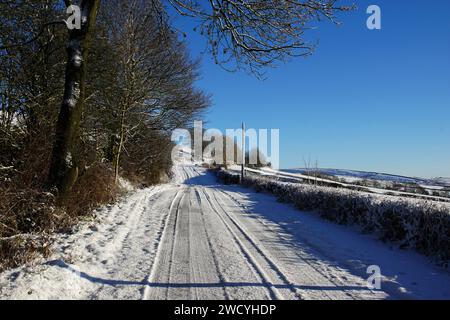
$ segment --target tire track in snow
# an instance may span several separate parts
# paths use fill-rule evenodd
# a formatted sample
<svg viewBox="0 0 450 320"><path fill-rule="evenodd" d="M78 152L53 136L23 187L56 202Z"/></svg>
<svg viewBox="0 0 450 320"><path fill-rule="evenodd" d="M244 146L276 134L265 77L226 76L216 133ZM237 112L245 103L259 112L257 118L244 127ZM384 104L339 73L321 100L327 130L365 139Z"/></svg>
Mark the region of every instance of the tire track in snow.
<svg viewBox="0 0 450 320"><path fill-rule="evenodd" d="M232 227L220 213L214 204L211 197L209 196L206 188L203 188L202 190L211 208L217 215L224 225L227 230L232 236L235 242L248 262L250 263L257 275L261 280L264 285L268 291L270 298L280 300L284 299L283 295L278 290L273 283L274 282L271 276L269 276L267 272L261 265L258 260L250 250L246 246L239 236L233 229ZM265 260L273 267L275 266L262 252L255 247L256 251L261 255L261 258ZM243 229L237 228L243 237L245 237L250 244L254 246L250 239ZM280 277L286 285L290 286L291 285L282 278L284 277ZM298 294L296 298L301 298ZM231 221L233 220L229 217L228 217ZM224 211L226 215L228 214Z"/></svg>
<svg viewBox="0 0 450 320"><path fill-rule="evenodd" d="M181 299L192 299L190 289L187 285L178 285L181 284L191 284L190 269L190 258L191 252L190 248L189 215L189 209L188 205L189 201L188 190L189 189L185 188L177 211L176 220L174 224L174 232L172 240L173 241L171 258L168 275L167 288L167 293L166 298L170 300ZM177 286L176 290L170 290Z"/></svg>
<svg viewBox="0 0 450 320"><path fill-rule="evenodd" d="M189 220L190 244L190 274L192 286L191 290L195 298L200 300L209 299L221 299L228 298L224 285L223 278L218 268L217 259L211 245L211 240L208 234L208 229L204 217L204 213L201 207L201 203L195 187L190 187L189 193L190 197L189 216Z"/></svg>
<svg viewBox="0 0 450 320"><path fill-rule="evenodd" d="M227 231L223 223L214 212L203 191L204 187L197 187L197 194L203 215L204 226L207 231L207 239L211 248L210 253L212 256L216 267L214 268L218 277L218 283L215 285L220 285L226 294L224 298L231 299L259 299L271 299L270 293L264 285L260 285L262 281L255 269L242 252L241 248L236 243L236 241L231 233Z"/></svg>
<svg viewBox="0 0 450 320"><path fill-rule="evenodd" d="M208 230L205 218L205 214L201 207L201 199L200 194L197 188L194 188L197 201L200 209L201 215L202 223L204 227L207 243L209 248L216 272L220 282L223 286L222 288L224 297L226 300L230 300L230 297L226 289L225 284L226 280L222 272L220 271L219 266L218 255L216 251L215 251L213 247L210 233Z"/></svg>
<svg viewBox="0 0 450 320"><path fill-rule="evenodd" d="M336 274L336 270L330 266L326 266L328 270L320 270L325 267L322 265L316 265L311 262L310 261L309 257L303 257L299 252L295 251L296 256L304 263L315 272L304 272L302 275L310 279L311 283L322 283L321 279L325 279L333 285L337 287L341 286L345 286L346 284L338 278L332 276ZM234 204L242 210L242 211L247 212L248 208L244 205L239 202L233 195L223 190L217 190L220 192L228 199L234 202ZM358 296L348 291L341 293L352 299L358 299ZM319 294L327 296L327 299L334 299L337 297L329 294L325 290ZM263 225L270 231L274 232L268 228L267 228L266 224L262 221L260 217L254 218L259 221L261 225ZM312 296L307 299L314 298L316 297ZM369 291L371 289L366 289ZM340 299L338 294L338 299Z"/></svg>
<svg viewBox="0 0 450 320"><path fill-rule="evenodd" d="M224 287L219 284L222 283L213 255L202 211L197 200L194 187L183 187L182 195L178 195L172 202L170 213L152 270L151 274L148 278L146 285L142 299L223 299L227 297Z"/></svg>
<svg viewBox="0 0 450 320"><path fill-rule="evenodd" d="M167 256L166 251L170 250L172 257L173 253L173 243L169 239L174 237L176 229L170 232L169 228L170 221L173 215L175 215L174 219L176 224L180 202L180 198L184 195L184 190L180 189L176 194L170 204L168 212L167 217L163 226L163 230L160 236L160 240L158 246L156 255L151 268L151 271L147 279L144 280L146 284L143 293L142 299L145 300L154 299L159 296L154 292L155 288L152 288L151 284L156 283L159 278L158 271L158 266L167 263L172 263L166 260ZM163 290L165 291L165 296L167 296L167 290ZM170 244L172 248L166 248Z"/></svg>

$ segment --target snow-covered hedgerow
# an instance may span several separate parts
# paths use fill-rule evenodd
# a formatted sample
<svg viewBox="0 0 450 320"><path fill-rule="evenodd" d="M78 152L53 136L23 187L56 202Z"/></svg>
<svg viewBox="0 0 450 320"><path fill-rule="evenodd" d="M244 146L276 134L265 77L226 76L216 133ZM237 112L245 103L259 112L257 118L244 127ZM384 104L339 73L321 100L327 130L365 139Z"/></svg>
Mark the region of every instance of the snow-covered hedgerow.
<svg viewBox="0 0 450 320"><path fill-rule="evenodd" d="M394 241L401 247L407 247L415 249L423 254L435 256L442 261L448 261L450 257L450 204L425 200L373 194L358 191L336 188L278 181L272 178L251 175L247 175L242 182L242 186L251 187L259 192L266 192L276 195L280 201L292 203L298 208L302 210L319 212L325 218L341 224L356 225L361 226L364 232L372 232L378 234L383 241ZM239 183L239 175L223 170L217 170L217 176L223 182L229 184Z"/></svg>

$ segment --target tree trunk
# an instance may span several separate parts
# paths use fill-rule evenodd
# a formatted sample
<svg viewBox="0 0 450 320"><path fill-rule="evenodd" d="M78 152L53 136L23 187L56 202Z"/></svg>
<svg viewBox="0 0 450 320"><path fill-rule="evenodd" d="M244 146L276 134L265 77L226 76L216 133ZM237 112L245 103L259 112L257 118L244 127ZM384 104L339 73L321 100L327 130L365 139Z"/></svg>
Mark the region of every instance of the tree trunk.
<svg viewBox="0 0 450 320"><path fill-rule="evenodd" d="M120 163L120 158L125 138L125 116L127 108L123 107L121 114L121 116L119 126L119 130L120 132L116 134L117 140L116 139L117 144L113 154L114 178L116 183L118 182Z"/></svg>
<svg viewBox="0 0 450 320"><path fill-rule="evenodd" d="M80 8L81 10L81 30L74 29L69 31L69 41L67 49L67 61L66 65L64 95L56 127L55 135L48 179L48 187L57 187L58 195L58 202L63 205L68 197L72 188L78 177L78 155L76 150L79 140L79 127L84 105L85 82L88 51L94 28L96 19L100 4L100 0L82 0Z"/></svg>

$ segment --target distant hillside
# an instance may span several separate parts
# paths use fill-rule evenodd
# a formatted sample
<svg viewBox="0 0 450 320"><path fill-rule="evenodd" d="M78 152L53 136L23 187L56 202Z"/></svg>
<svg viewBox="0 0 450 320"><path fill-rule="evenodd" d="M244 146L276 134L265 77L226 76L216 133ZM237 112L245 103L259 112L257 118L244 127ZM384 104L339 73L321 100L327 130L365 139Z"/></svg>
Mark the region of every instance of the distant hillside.
<svg viewBox="0 0 450 320"><path fill-rule="evenodd" d="M415 183L420 185L431 186L437 186L441 187L446 186L450 186L450 178L446 178L442 177L430 179L414 177L410 177L398 175L374 172L370 172L353 170L322 168L317 169L320 173L328 175L345 179L349 183L361 180L373 180L389 182L408 183ZM292 173L300 173L304 174L314 169L297 168L292 169L285 169L281 171Z"/></svg>

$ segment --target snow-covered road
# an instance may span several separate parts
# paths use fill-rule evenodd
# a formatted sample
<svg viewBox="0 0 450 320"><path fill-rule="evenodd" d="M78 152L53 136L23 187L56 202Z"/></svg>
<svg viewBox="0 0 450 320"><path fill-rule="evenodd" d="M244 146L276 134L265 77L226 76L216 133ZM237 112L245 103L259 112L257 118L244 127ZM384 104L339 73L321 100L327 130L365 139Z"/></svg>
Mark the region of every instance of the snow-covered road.
<svg viewBox="0 0 450 320"><path fill-rule="evenodd" d="M314 214L301 212L288 205L277 203L274 197L233 186L219 185L213 176L201 168L190 165L174 166L174 179L172 183L137 191L116 205L98 210L98 221L83 223L75 233L59 237L52 257L33 266L20 268L0 274L0 298L13 299L215 299L329 299L450 298L450 274L436 268L425 258L414 253L391 248L368 235L362 235L351 229L324 221ZM368 290L366 281L369 276L366 272L368 265L379 265L382 275L381 290Z"/></svg>

